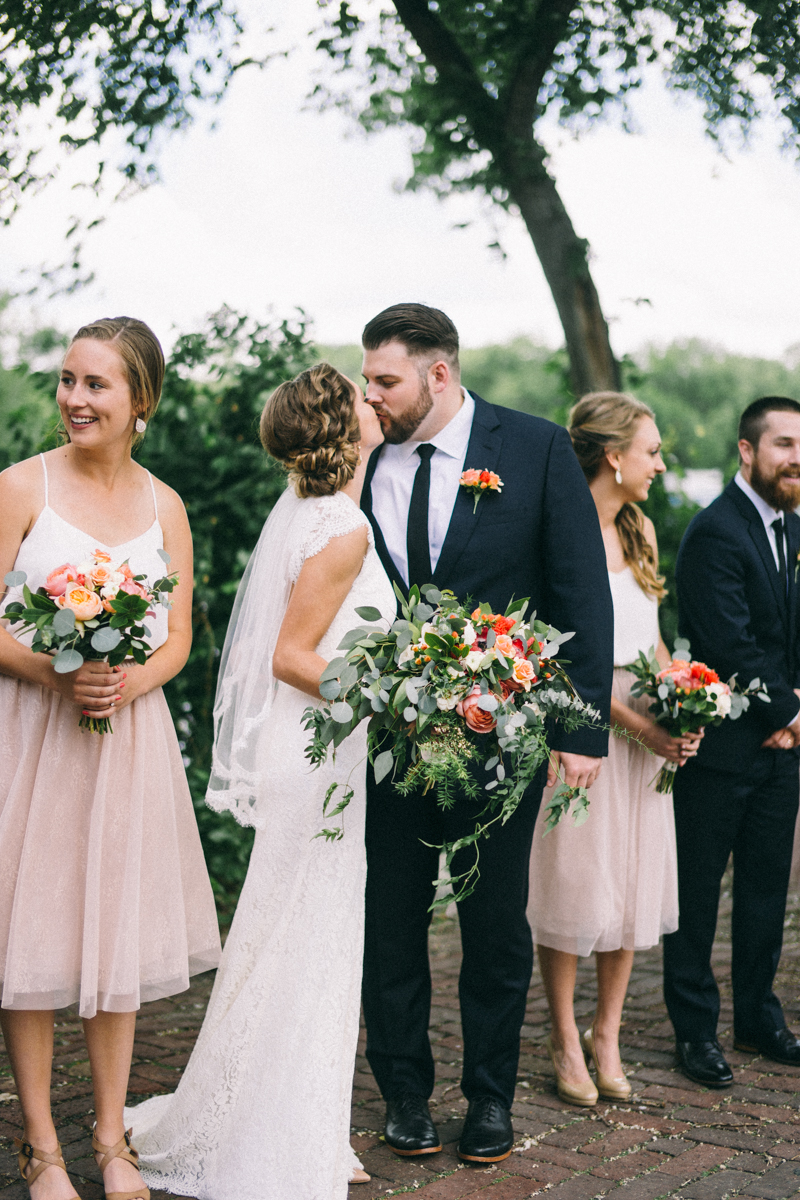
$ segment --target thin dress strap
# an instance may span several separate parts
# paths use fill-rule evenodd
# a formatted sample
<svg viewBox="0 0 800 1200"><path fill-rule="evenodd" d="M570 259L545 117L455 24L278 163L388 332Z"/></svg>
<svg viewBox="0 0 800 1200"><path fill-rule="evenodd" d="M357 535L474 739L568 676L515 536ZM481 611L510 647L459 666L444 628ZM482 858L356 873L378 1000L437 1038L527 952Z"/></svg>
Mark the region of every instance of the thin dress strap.
<svg viewBox="0 0 800 1200"><path fill-rule="evenodd" d="M152 494L154 506L155 516L155 520L158 521L158 509L155 490L153 478L150 472L148 471L148 476L150 483Z"/></svg>
<svg viewBox="0 0 800 1200"><path fill-rule="evenodd" d="M45 508L49 507L48 475L45 458L43 453L40 453L39 457L40 457L44 475L44 486Z"/></svg>

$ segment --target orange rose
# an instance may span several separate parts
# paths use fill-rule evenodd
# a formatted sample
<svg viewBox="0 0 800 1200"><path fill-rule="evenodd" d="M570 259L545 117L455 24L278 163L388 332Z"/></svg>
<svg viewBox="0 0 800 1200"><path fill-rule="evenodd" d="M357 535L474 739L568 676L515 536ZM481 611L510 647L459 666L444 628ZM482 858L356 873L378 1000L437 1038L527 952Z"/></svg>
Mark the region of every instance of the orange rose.
<svg viewBox="0 0 800 1200"><path fill-rule="evenodd" d="M93 552L92 556L97 564L102 563L106 564L111 562L111 557L107 552L97 549Z"/></svg>
<svg viewBox="0 0 800 1200"><path fill-rule="evenodd" d="M531 662L526 659L517 659L514 664L513 673L513 679L522 685L525 691L530 690L531 684L536 680L536 676L534 668Z"/></svg>
<svg viewBox="0 0 800 1200"><path fill-rule="evenodd" d="M482 693L480 687L476 685L466 697L456 705L456 712L463 717L468 727L477 733L487 733L494 729L497 723L492 713L486 711L478 707L477 703Z"/></svg>
<svg viewBox="0 0 800 1200"><path fill-rule="evenodd" d="M56 599L56 604L61 608L67 608L74 611L76 621L85 621L96 617L102 610L103 606L100 597L95 593L81 586L72 586L67 588L64 595Z"/></svg>
<svg viewBox="0 0 800 1200"><path fill-rule="evenodd" d="M498 652L508 659L515 657L515 648L514 643L510 637L506 634L501 634L496 637L495 648Z"/></svg>
<svg viewBox="0 0 800 1200"><path fill-rule="evenodd" d="M92 569L90 576L91 580L95 587L100 588L108 586L112 581L112 576L113 572L105 565L99 564Z"/></svg>

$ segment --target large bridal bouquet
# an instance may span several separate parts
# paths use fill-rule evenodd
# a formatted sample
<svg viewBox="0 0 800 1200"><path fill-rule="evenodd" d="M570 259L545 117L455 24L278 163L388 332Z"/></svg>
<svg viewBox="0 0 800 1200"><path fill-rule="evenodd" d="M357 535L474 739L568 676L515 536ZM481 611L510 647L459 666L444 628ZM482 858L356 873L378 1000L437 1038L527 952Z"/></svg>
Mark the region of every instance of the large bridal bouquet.
<svg viewBox="0 0 800 1200"><path fill-rule="evenodd" d="M721 682L717 673L701 662L690 660L690 643L684 639L677 639L674 648L675 657L667 668L661 670L652 647L647 655L642 651L630 670L638 679L631 689L631 695L653 697L649 712L654 721L665 728L672 738L698 732L706 726L717 725L724 719L736 720L749 708L750 697L754 695L763 702L770 703L766 688L757 677L744 689L738 688L735 675L726 683ZM672 792L678 763L665 762L654 781L657 793L667 794Z"/></svg>
<svg viewBox="0 0 800 1200"><path fill-rule="evenodd" d="M486 804L479 810L473 833L444 846L448 875L439 882L452 884L459 900L472 892L478 876L478 846L474 866L453 879L449 868L455 852L477 842L496 821L508 821L548 754L547 724L555 721L568 730L599 720L599 715L581 700L557 656L560 646L573 636L532 617L525 621L526 601L513 602L503 616L483 604L469 612L453 595L430 586L412 587L407 602L398 590L403 612L388 632L371 624L381 617L375 608L358 608L356 613L368 623L349 632L338 646L343 655L332 660L321 676L320 691L327 703L306 710L304 720L313 737L305 753L316 766L363 721L368 719L368 751L378 782L394 770L397 790L404 795L418 788L435 792L437 802L445 809L453 804L457 789L476 799L483 792ZM562 782L548 805L547 831L555 826L574 804L574 820L580 825L588 814L587 790L566 788ZM334 783L326 796L325 815L332 818L342 812L353 793L348 787L333 808ZM487 781L481 785L471 764L482 762ZM339 838L342 828L328 828L320 836Z"/></svg>
<svg viewBox="0 0 800 1200"><path fill-rule="evenodd" d="M152 605L170 606L169 596L178 582L177 573L171 573L150 584L144 575L134 575L127 561L115 563L105 551L97 549L79 564L62 564L50 572L44 586L32 593L26 583L27 577L24 571L9 571L4 581L8 587L23 587L24 602L10 602L2 615L12 625L22 623L22 634L33 629L32 651L54 654L53 667L57 673L68 673L78 669L86 661L107 661L112 667L130 658L141 665L146 662L150 632L143 620L153 616ZM91 732L113 732L109 718L99 719L82 715L78 725ZM166 564L170 556L160 548L158 554Z"/></svg>

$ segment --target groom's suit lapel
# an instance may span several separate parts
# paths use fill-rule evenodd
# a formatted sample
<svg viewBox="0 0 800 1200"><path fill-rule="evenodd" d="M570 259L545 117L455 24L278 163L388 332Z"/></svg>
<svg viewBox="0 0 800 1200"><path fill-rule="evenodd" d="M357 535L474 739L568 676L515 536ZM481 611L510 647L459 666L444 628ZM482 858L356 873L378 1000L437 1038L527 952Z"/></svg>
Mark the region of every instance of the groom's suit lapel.
<svg viewBox="0 0 800 1200"><path fill-rule="evenodd" d="M465 551L489 504L499 501L499 496L482 497L475 510L473 495L464 488L459 488L445 540L433 577L433 582L437 587L446 588L451 571ZM502 444L499 421L492 406L472 392L475 403L475 410L469 442L462 469L494 470L498 461Z"/></svg>
<svg viewBox="0 0 800 1200"><path fill-rule="evenodd" d="M741 515L747 523L750 536L759 554L784 623L788 626L789 615L786 595L778 572L770 543L762 520L756 508L733 479L726 490ZM790 601L793 582L790 578ZM790 556L790 573L792 570L792 560ZM789 543L789 554L793 554Z"/></svg>
<svg viewBox="0 0 800 1200"><path fill-rule="evenodd" d="M372 506L372 481L383 447L379 447L370 457L362 491L361 508L369 520L372 527L375 541L375 547L390 581L398 586L405 595L407 588L394 563L388 551L383 534L374 514Z"/></svg>

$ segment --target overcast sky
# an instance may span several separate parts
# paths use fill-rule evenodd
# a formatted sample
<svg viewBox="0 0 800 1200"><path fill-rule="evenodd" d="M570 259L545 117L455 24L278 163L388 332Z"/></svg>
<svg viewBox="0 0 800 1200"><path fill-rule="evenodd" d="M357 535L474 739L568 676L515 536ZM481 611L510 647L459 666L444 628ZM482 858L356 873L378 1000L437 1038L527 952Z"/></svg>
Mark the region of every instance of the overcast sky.
<svg viewBox="0 0 800 1200"><path fill-rule="evenodd" d="M399 300L419 300L442 307L454 318L466 345L480 345L524 333L557 346L561 328L534 252L520 219L500 217L501 241L509 257L504 261L486 247L495 237L483 203L468 197L442 203L427 194L398 194L393 186L408 173L408 137L399 131L366 138L341 115L302 111L315 59L304 31L318 20L314 0L274 0L260 7L298 49L286 60L240 74L219 108L202 112L190 132L171 138L162 156L163 183L111 209L107 221L86 240L85 261L96 273L97 284L76 296L38 305L38 318L70 330L94 316L125 313L142 317L168 342L176 331L189 331L223 302L260 318L305 309L321 342L357 341L364 322L382 308ZM632 102L639 133L629 136L611 121L577 140L552 126L545 133L560 191L577 229L592 244L592 268L618 355L657 342L696 336L744 353L779 356L800 340L800 167L779 152L777 130L764 127L750 148L722 157L703 133L698 105L667 92L655 78ZM65 218L76 209L89 212L89 200L71 190L78 164L65 162L59 181L25 203L22 213L0 236L0 286L14 286L19 268L58 260Z"/></svg>

